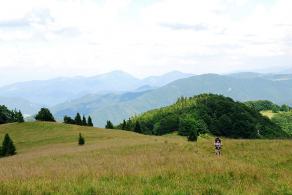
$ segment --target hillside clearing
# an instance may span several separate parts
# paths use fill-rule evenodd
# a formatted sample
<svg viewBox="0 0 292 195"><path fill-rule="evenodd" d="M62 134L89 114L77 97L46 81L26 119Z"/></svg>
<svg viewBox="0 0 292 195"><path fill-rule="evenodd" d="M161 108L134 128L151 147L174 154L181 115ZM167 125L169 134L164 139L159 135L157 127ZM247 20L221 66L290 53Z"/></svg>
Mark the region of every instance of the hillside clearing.
<svg viewBox="0 0 292 195"><path fill-rule="evenodd" d="M292 144L291 140L245 140L223 139L223 155L219 158L213 154L213 137L199 138L197 143L188 143L184 137L169 135L160 137L154 136L147 136L125 131L101 129L53 123L33 122L35 123L7 124L0 126L0 135L1 141L5 133L9 133L15 143L18 154L14 156L0 159L0 194L268 194L292 194ZM77 145L79 131L85 137L86 143L83 147Z"/></svg>

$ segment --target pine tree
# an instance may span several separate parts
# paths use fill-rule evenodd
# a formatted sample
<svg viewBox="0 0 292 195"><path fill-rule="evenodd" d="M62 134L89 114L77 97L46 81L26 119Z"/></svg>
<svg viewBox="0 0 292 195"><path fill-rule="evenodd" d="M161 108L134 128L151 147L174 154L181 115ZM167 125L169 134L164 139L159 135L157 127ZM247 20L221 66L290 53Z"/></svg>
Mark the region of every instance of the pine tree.
<svg viewBox="0 0 292 195"><path fill-rule="evenodd" d="M88 116L87 125L89 126L93 126L92 120L90 116Z"/></svg>
<svg viewBox="0 0 292 195"><path fill-rule="evenodd" d="M114 129L114 127L111 121L109 120L108 120L106 125L105 128L108 129Z"/></svg>
<svg viewBox="0 0 292 195"><path fill-rule="evenodd" d="M55 122L55 120L53 116L48 108L41 108L41 109L35 117L36 120L41 121L50 121Z"/></svg>
<svg viewBox="0 0 292 195"><path fill-rule="evenodd" d="M122 127L121 126L122 130L126 130L127 126L126 120L123 120Z"/></svg>
<svg viewBox="0 0 292 195"><path fill-rule="evenodd" d="M5 134L5 136L2 144L1 155L4 156L8 156L16 154L16 149L11 138L10 138L8 134Z"/></svg>
<svg viewBox="0 0 292 195"><path fill-rule="evenodd" d="M141 133L142 133L141 127L139 121L137 121L134 128L134 132Z"/></svg>
<svg viewBox="0 0 292 195"><path fill-rule="evenodd" d="M16 113L17 122L21 123L24 122L24 119L22 114L20 110Z"/></svg>
<svg viewBox="0 0 292 195"><path fill-rule="evenodd" d="M87 126L87 122L85 116L83 115L82 121L82 125L85 126Z"/></svg>
<svg viewBox="0 0 292 195"><path fill-rule="evenodd" d="M79 133L79 137L78 144L80 145L84 145L85 144L85 140L83 136L82 137L81 133Z"/></svg>
<svg viewBox="0 0 292 195"><path fill-rule="evenodd" d="M81 117L79 113L77 113L75 119L75 124L80 125L82 125L82 122Z"/></svg>

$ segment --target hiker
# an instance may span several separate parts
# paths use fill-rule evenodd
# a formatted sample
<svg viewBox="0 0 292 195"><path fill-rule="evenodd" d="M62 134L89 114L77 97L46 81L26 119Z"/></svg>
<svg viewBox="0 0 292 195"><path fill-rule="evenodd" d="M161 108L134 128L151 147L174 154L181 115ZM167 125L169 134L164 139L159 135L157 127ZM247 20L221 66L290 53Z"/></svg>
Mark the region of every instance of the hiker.
<svg viewBox="0 0 292 195"><path fill-rule="evenodd" d="M221 154L221 148L223 144L222 145L221 140L218 136L215 140L214 144L215 148L215 154L220 156Z"/></svg>

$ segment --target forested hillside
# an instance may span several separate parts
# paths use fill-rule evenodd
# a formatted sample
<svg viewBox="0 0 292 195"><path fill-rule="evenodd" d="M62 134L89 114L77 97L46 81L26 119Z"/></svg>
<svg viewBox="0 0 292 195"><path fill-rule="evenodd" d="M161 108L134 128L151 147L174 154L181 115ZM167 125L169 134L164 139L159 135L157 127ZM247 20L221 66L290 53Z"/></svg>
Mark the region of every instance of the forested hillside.
<svg viewBox="0 0 292 195"><path fill-rule="evenodd" d="M280 127L265 117L255 110L250 108L244 104L239 102L236 102L230 98L219 95L207 94L204 94L187 98L182 97L173 105L147 112L141 115L130 118L119 125L118 128L134 131L145 134L161 135L177 131L182 135L188 136L191 133L186 126L195 126L195 130L197 134L208 132L214 135L236 138L256 138L263 137L267 138L284 137L289 136Z"/></svg>
<svg viewBox="0 0 292 195"><path fill-rule="evenodd" d="M106 121L107 120L111 120L115 125L125 118L148 111L149 110L166 106L175 103L178 97L183 96L187 96L188 97L205 93L210 93L219 94L230 97L237 101L268 100L280 105L285 104L292 106L291 95L292 97L292 80L271 80L260 77L253 77L235 78L234 76L230 76L213 74L205 74L178 80L157 89L136 93L114 94L110 94L102 96L97 94L88 96L78 99L56 106L52 110L57 118L61 118L65 115L76 114L76 107L83 114L92 116L97 126L104 126Z"/></svg>

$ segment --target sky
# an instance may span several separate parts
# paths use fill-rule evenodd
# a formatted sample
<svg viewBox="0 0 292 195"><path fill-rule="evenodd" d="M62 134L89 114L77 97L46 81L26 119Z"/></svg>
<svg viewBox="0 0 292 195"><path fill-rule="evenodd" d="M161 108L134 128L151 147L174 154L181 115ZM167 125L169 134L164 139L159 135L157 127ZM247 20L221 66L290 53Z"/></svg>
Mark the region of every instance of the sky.
<svg viewBox="0 0 292 195"><path fill-rule="evenodd" d="M8 0L10 1L0 0L0 85L21 81L37 79L46 79L65 76L91 76L115 70L122 70L140 78L152 75L158 75L174 70L195 74L212 73L226 73L244 71L269 72L292 71L292 0L143 0Z"/></svg>

